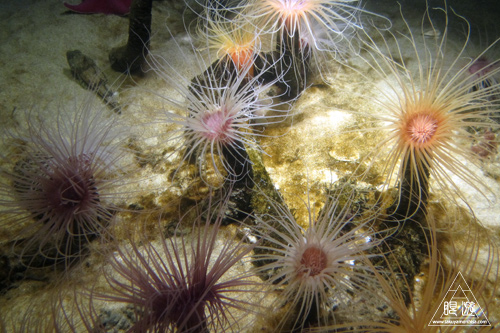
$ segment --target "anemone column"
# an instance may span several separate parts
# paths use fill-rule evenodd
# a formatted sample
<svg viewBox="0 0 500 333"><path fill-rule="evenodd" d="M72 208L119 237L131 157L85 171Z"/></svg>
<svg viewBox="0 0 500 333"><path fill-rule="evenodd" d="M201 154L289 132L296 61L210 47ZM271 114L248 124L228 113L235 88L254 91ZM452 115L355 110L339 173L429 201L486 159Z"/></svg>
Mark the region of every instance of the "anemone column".
<svg viewBox="0 0 500 333"><path fill-rule="evenodd" d="M302 44L299 32L292 36L290 36L286 33L281 36L281 41L279 44L281 61L280 64L286 68L281 69L286 73L284 79L290 86L290 95L294 97L300 94L304 89L307 84L307 76L310 75L309 69L310 51L308 44L302 45Z"/></svg>
<svg viewBox="0 0 500 333"><path fill-rule="evenodd" d="M113 69L119 72L124 72L135 73L139 72L144 60L148 53L152 17L151 13L152 9L152 0L134 0L131 5L129 20L129 37L126 45L112 49L109 55L110 62Z"/></svg>
<svg viewBox="0 0 500 333"><path fill-rule="evenodd" d="M404 170L402 174L402 179L400 179L400 186L397 203L395 204L394 211L390 216L398 220L403 221L421 217L421 214L425 214L429 193L429 180L430 170L426 161L413 161L413 154L409 153L403 157L403 166Z"/></svg>

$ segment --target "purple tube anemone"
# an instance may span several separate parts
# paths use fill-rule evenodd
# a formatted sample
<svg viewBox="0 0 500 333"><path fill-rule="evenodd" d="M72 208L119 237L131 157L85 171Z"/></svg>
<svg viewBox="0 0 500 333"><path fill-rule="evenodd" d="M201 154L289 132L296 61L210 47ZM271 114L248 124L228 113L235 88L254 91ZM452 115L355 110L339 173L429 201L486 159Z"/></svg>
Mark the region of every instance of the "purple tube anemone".
<svg viewBox="0 0 500 333"><path fill-rule="evenodd" d="M8 152L2 158L0 193L0 204L2 211L0 226L16 240L15 247L30 264L36 265L37 258L43 258L43 265L61 259L67 261L80 256L85 245L105 230L113 215L113 203L116 199L116 187L121 173L119 163L120 158L124 155L119 146L121 135L114 115L107 117L99 110L95 110L95 97L89 95L71 116L66 110L58 109L54 124L42 119L32 112L25 114L26 129L8 134L4 143L9 146Z"/></svg>
<svg viewBox="0 0 500 333"><path fill-rule="evenodd" d="M111 269L106 271L106 279L111 289L110 293L101 293L94 295L101 300L124 303L133 307L136 319L130 331L137 332L164 332L168 331L189 332L198 332L232 330L238 331L238 327L233 327L235 318L233 310L248 311L256 306L238 296L251 293L256 283L250 279L251 274L247 272L241 273L234 270L233 266L240 263L254 246L239 240L220 240L222 231L220 227L223 216L224 208L216 212L215 222L211 225L212 211L205 215L198 211L193 225L194 231L192 236L166 238L161 237L159 242L149 242L143 246L133 241L129 246L121 246L110 260Z"/></svg>

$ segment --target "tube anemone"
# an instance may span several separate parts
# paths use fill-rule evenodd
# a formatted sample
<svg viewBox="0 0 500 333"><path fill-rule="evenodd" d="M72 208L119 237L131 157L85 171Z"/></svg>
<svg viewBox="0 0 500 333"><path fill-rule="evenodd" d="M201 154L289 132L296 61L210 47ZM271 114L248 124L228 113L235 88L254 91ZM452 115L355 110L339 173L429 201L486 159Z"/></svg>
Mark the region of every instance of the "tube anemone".
<svg viewBox="0 0 500 333"><path fill-rule="evenodd" d="M257 27L261 28L263 32L272 34L276 42L284 48L292 44L286 40L295 38L298 35L299 41L302 33L307 33L312 39L312 44L316 49L321 50L322 43L313 37L317 35L315 28L320 27L329 33L332 39L338 38L343 39L347 31L353 28L360 28L361 26L358 15L360 11L358 4L359 0L308 0L304 1L290 0L266 0L264 1L247 1L244 12L250 22L254 22ZM328 51L336 52L335 48Z"/></svg>
<svg viewBox="0 0 500 333"><path fill-rule="evenodd" d="M325 60L330 58L342 59L345 51L349 46L355 31L363 28L360 17L362 13L378 16L378 15L362 9L358 0L265 0L261 1L247 0L242 6L242 16L251 23L264 34L270 35L273 44L277 46L283 61L293 68L297 80L302 81L301 87L306 86L306 81L309 69L309 64L312 59L324 80L326 67Z"/></svg>
<svg viewBox="0 0 500 333"><path fill-rule="evenodd" d="M107 294L96 294L96 297L108 301L124 303L133 306L136 320L130 330L134 332L165 332L169 331L188 332L200 332L233 330L239 332L238 324L233 322L236 320L235 310L250 311L255 307L241 295L254 292L256 283L250 278L252 274L247 272L239 273L232 267L242 261L254 246L234 239L222 243L219 237L223 232L220 228L224 213L225 205L216 211L198 212L193 224L194 232L192 238L186 236L167 238L161 237L159 242L149 242L142 247L134 241L128 246L121 246L110 260L111 270L106 270L106 279L112 291ZM215 221L211 226L211 220L215 214Z"/></svg>
<svg viewBox="0 0 500 333"><path fill-rule="evenodd" d="M198 27L198 34L206 47L208 49L216 52L217 61L217 65L222 67L221 71L228 70L230 71L235 70L239 72L243 71L250 77L254 76L254 56L260 52L261 46L260 36L252 25L238 22L237 18L229 20L215 16L213 18L207 13L206 17L201 20ZM249 71L245 71L246 66L250 66Z"/></svg>
<svg viewBox="0 0 500 333"><path fill-rule="evenodd" d="M0 187L2 214L0 225L16 239L16 248L20 248L21 256L31 264L40 257L44 258L42 264L63 260L67 263L80 256L87 243L106 230L109 223L113 216L117 199L116 187L121 179L120 160L125 154L119 145L122 139L122 133L114 116L104 117L105 112L95 109L96 98L90 94L77 108L73 116L58 109L54 125L39 118L33 112L25 113L26 130L20 130L16 133L8 133L5 143L10 146L9 152L2 157L1 182Z"/></svg>
<svg viewBox="0 0 500 333"><path fill-rule="evenodd" d="M454 179L459 179L473 188L487 199L487 187L474 170L474 166L480 168L483 160L472 151L471 145L483 141L484 133L500 129L500 125L490 119L491 112L499 109L499 101L493 98L499 88L497 83L479 90L472 88L493 77L500 71L500 67L492 67L480 77L471 78L470 71L481 55L464 66L460 66L466 48L469 42L468 36L459 52L452 53L447 47L448 25L448 11L446 7L438 11L444 15L442 32L437 30L437 22L432 22L428 10L424 16L420 33L416 33L407 20L403 16L404 27L403 38L390 32L377 30L371 35L364 33L363 45L368 54L361 59L375 72L376 79L362 74L368 82L376 82L375 87L378 95L372 99L381 107L369 116L381 125L363 130L380 130L386 133L383 140L377 144L368 158L386 161L381 172L386 176L385 187L398 181L399 197L393 208L392 214L398 219L406 219L425 210L431 186L440 189L449 200L456 200L455 196L463 197L461 187ZM498 44L498 39L486 49L483 53ZM489 146L496 147L496 139L492 139ZM424 28L429 26L435 30L431 33ZM406 56L409 49L413 57ZM375 42L382 39L383 43Z"/></svg>
<svg viewBox="0 0 500 333"><path fill-rule="evenodd" d="M490 61L486 56L482 55L480 57L473 59L471 64L468 67L468 71L471 76L471 80L476 82L472 88L473 92L475 90L487 89L492 86L498 86L498 80L496 77L489 75L489 72L494 71L499 65L500 60Z"/></svg>
<svg viewBox="0 0 500 333"><path fill-rule="evenodd" d="M347 204L342 208L334 197L330 197L316 220L312 208L308 204L309 218L307 228L301 227L287 207L270 201L274 215L270 216L265 215L257 219L257 232L261 239L261 244L256 247L254 261L260 274L268 278L268 282L281 292L277 302L291 305L284 316L277 327L281 329L300 330L312 325L327 325L333 318L333 309L336 303L346 305L351 296L351 292L360 293L364 290L371 274L366 262L369 250L380 244L380 237L371 228L372 219L355 218L358 212L349 204L353 197L347 193ZM283 305L277 304L278 309Z"/></svg>
<svg viewBox="0 0 500 333"><path fill-rule="evenodd" d="M163 123L176 126L168 134L168 140L180 144L176 151L181 151L181 163L188 162L196 164L200 175L206 181L207 168L223 179L229 178L233 180L244 178L249 171L250 163L245 148L261 150L256 140L258 136L265 136L263 129L268 126L284 120L288 111L283 102L273 104L273 97L268 92L280 78L262 84L262 74L250 75L252 60L239 71L225 71L221 73L215 68L207 64L199 53L194 50L194 56L202 74L189 80L177 70L172 62L159 56L151 58L151 66L158 76L175 89L180 98L172 98L154 93L177 111L167 110L164 115ZM186 58L193 58L192 54L186 56ZM251 59L256 59L254 53Z"/></svg>
<svg viewBox="0 0 500 333"><path fill-rule="evenodd" d="M478 221L473 219L465 222L469 226L457 228L462 230L458 233L456 229L448 235L449 242L441 252L438 240L443 241L437 231L435 217L428 217L429 232L427 239L427 258L420 268L420 273L413 278L409 278L407 272L399 262L403 263L404 258L397 259L397 252L384 255L385 265L392 268L383 270L373 270L377 282L371 285L373 298L384 302L393 312L372 321L362 321L339 324L329 328L345 332L401 332L462 332L491 331L491 325L488 320L489 314L495 303L495 296L498 292L499 264L499 248L493 239L489 237L488 232L480 226ZM457 317L450 314L450 318L459 320L463 318L478 320L476 324L437 325L432 322L447 319L443 314L444 302L453 299L458 300L463 295L474 304L474 314L462 316L462 304L458 301ZM465 292L461 295L455 293L459 285ZM449 222L455 224L460 223L454 215ZM489 322L480 325L479 321L484 319ZM447 217L455 214L448 212ZM397 264L391 266L392 260Z"/></svg>
<svg viewBox="0 0 500 333"><path fill-rule="evenodd" d="M488 89L491 90L487 93L486 100L480 100L478 103L484 105L485 101L488 100L494 102L500 100L500 54L497 47L493 47L489 46L485 48L471 43L470 48L467 53L475 55L472 57L468 57L467 62L462 66L467 66L467 70L471 84L469 84L471 91ZM500 123L500 115L497 108L493 107L490 113L490 117L497 122ZM483 155L490 155L485 151Z"/></svg>

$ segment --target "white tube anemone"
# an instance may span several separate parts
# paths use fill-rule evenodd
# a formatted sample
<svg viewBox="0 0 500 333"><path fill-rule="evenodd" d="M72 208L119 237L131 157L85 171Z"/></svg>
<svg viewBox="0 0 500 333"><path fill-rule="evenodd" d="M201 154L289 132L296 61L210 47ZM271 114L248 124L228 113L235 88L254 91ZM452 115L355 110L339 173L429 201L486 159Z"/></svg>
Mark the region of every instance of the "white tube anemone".
<svg viewBox="0 0 500 333"><path fill-rule="evenodd" d="M359 212L352 205L353 194L346 193L346 206L341 206L335 197L330 197L316 220L312 206L308 204L309 217L306 228L301 226L287 207L273 201L269 202L274 215L265 215L257 219L257 231L262 243L257 245L254 259L260 273L268 277L268 282L281 292L278 302L290 304L287 314L281 321L279 327L291 325L296 329L314 325L327 325L333 317L333 308L335 304L347 304L351 298L350 291L362 293L371 279L370 268L365 264L370 255L368 251L380 244L382 236L376 233L371 225L375 218L357 216Z"/></svg>
<svg viewBox="0 0 500 333"><path fill-rule="evenodd" d="M257 27L263 35L270 35L273 44L278 46L279 51L291 54L297 76L305 79L309 60L313 60L317 69L325 81L328 69L324 62L332 58L337 60L344 59L344 55L349 48L355 31L363 28L361 15L366 14L373 17L381 18L386 21L386 25L390 27L390 21L377 14L362 8L360 0L270 0L258 1L248 0L242 6L242 16Z"/></svg>
<svg viewBox="0 0 500 333"><path fill-rule="evenodd" d="M197 165L200 175L205 179L206 168L212 168L219 177L241 178L236 164L249 163L245 150L247 148L261 150L257 141L258 136L265 136L264 127L283 121L288 114L288 103L274 101L277 96L272 91L273 85L280 80L282 76L267 82L263 82L263 76L274 64L268 64L253 76L249 74L256 56L254 52L248 62L238 70L233 70L220 66L210 66L211 62L204 59L200 53L191 49L186 57L195 58L197 71L202 73L191 80L178 71L173 62L160 56L151 56L150 65L157 74L161 78L177 93L177 97L171 97L152 92L175 110L165 110L160 121L175 126L167 135L167 140L177 142L176 152L181 152L180 163L188 161ZM228 162L228 154L237 162Z"/></svg>

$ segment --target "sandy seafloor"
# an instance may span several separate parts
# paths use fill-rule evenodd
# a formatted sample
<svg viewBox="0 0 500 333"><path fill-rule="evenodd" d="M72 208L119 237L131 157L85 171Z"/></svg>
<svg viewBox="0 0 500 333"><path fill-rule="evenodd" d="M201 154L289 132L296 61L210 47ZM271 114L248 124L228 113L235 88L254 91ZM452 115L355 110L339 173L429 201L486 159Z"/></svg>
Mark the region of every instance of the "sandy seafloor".
<svg viewBox="0 0 500 333"><path fill-rule="evenodd" d="M119 92L118 100L124 105L120 119L137 146L145 150L149 147L160 160L140 168L130 176L130 185L124 187L126 205L138 202L149 202L151 208L165 209L175 217L175 208L181 196L197 199L204 197L206 192L199 180L188 178L172 182L167 176L174 164L161 160L162 142L165 126L161 121L164 106L159 98L152 98L148 90L169 95L169 87L151 71L133 80L111 71L107 55L112 47L124 44L127 38L128 18L102 14L88 15L68 14L60 1L0 0L0 126L3 132L14 129L22 131L22 110L29 110L50 123L60 109L71 113L75 102L84 100L87 92L72 78L66 59L66 51L77 49L94 59L107 76L113 88ZM281 124L266 129L265 134L270 136L261 139L264 165L289 206L294 209L298 220L305 220L307 211L304 205L307 193L317 212L324 201L326 187L352 170L352 166L369 151L380 134L340 136L334 135L345 127L354 116L345 110L364 112L375 112L368 96L376 93L369 82L359 74L337 67L332 86L314 85L306 90L293 106L290 119ZM66 280L55 285L49 281L26 280L17 282L12 288L0 295L0 318L7 331L22 331L24 321L41 329L44 319L47 299L59 290L69 303L71 290L83 290L98 279L99 265L104 258L92 254L86 261L87 265L69 273ZM187 54L190 49L190 39L185 32L181 18L182 4L176 1L154 1L153 6L151 53L168 58L188 79L197 74L194 58L180 56L179 47ZM467 202L493 239L500 235L500 205L493 197L500 198L500 162L498 155L491 158L482 169L474 169L478 176L490 186L492 202L488 203L483 197L463 186ZM470 20L474 28L472 38L479 49L500 34L500 26L495 32L495 12L492 0L473 5L471 0L460 3L449 1L456 11ZM128 230L147 230L149 239L155 241L154 231L158 220L154 218L132 219L124 213L117 218L116 238L119 242ZM395 30L403 27L396 1L388 0L366 1L366 8L391 18ZM401 1L410 25L418 30L424 6L424 1ZM244 329L260 331L272 330L270 326L250 315L245 318ZM497 297L489 320L498 327L500 303ZM459 44L462 34L458 28L450 36L450 49ZM1 231L0 240L4 245L2 251L8 251L7 232ZM379 186L381 177L374 177L373 183L359 186ZM126 168L134 164L133 156L125 157ZM439 202L441 193L433 193L432 200ZM3 150L8 151L8 141L1 144ZM235 232L236 226L226 228L228 233ZM191 191L201 185L202 190ZM103 106L103 112L111 112ZM261 304L270 304L270 299Z"/></svg>

